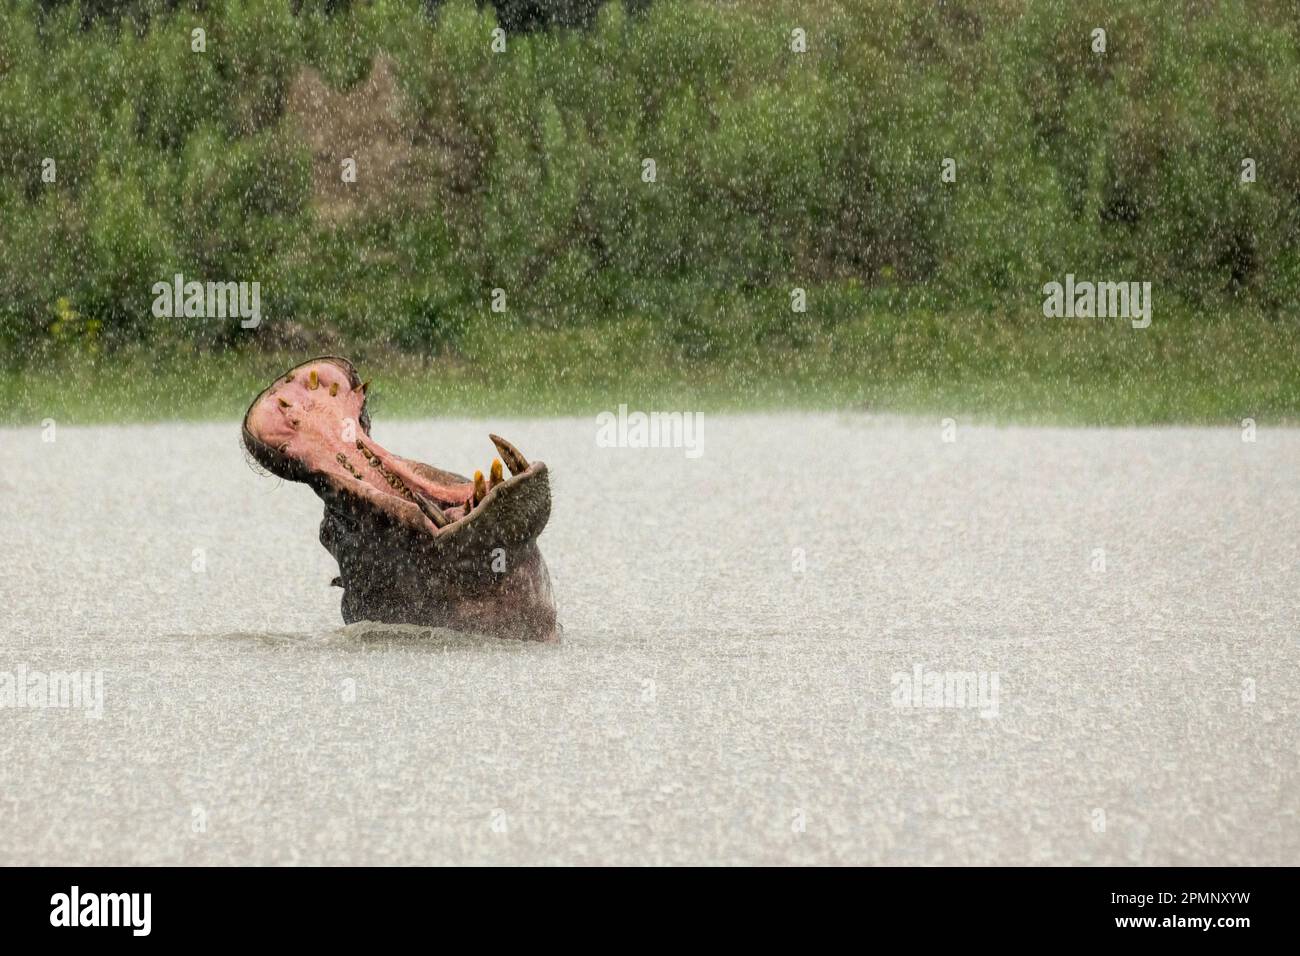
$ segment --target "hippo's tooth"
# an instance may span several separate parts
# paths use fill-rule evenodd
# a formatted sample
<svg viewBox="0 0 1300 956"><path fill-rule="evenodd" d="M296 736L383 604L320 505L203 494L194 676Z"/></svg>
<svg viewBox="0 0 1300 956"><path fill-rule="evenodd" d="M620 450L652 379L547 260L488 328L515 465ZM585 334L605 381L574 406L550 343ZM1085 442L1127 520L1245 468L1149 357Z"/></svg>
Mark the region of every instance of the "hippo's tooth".
<svg viewBox="0 0 1300 956"><path fill-rule="evenodd" d="M474 477L473 504L476 506L481 502L486 494L487 489L483 474L480 470L475 470Z"/></svg>
<svg viewBox="0 0 1300 956"><path fill-rule="evenodd" d="M315 369L312 369L309 374L308 389L314 390L318 388L319 384L318 375Z"/></svg>
<svg viewBox="0 0 1300 956"><path fill-rule="evenodd" d="M410 489L415 502L425 516L439 528L447 526L451 522L442 510L428 497L416 489Z"/></svg>
<svg viewBox="0 0 1300 956"><path fill-rule="evenodd" d="M491 465L489 479L489 488L494 487L502 482L503 478L502 467L502 462L498 459L494 459Z"/></svg>
<svg viewBox="0 0 1300 956"><path fill-rule="evenodd" d="M494 444L512 475L518 474L529 467L527 460L513 445L501 437L494 434L489 434L489 438Z"/></svg>
<svg viewBox="0 0 1300 956"><path fill-rule="evenodd" d="M339 388L338 382L335 382L330 384L329 393L331 397L337 396Z"/></svg>

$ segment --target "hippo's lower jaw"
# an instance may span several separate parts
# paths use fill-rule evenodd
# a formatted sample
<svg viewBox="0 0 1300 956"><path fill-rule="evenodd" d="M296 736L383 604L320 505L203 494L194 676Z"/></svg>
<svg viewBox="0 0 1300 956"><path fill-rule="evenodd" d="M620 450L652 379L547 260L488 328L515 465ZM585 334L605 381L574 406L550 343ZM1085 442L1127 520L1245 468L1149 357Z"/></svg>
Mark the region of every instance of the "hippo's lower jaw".
<svg viewBox="0 0 1300 956"><path fill-rule="evenodd" d="M365 388L350 361L323 356L294 367L256 397L243 420L243 442L255 460L275 475L310 485L326 504L319 538L339 563L344 621L366 620L434 626L537 640L555 640L558 630L548 574L535 541L549 520L549 480L544 462L529 463L508 441L490 436L512 476L504 478L499 460L494 462L487 479L478 471L473 480L390 453L370 438Z"/></svg>

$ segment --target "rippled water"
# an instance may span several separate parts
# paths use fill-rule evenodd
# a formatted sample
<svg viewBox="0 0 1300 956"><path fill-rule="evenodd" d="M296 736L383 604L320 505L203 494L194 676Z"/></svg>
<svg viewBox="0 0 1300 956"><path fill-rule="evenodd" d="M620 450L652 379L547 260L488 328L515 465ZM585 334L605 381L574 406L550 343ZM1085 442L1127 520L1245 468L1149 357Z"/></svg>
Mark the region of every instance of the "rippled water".
<svg viewBox="0 0 1300 956"><path fill-rule="evenodd" d="M38 428L0 430L0 511L8 562L0 587L8 624L0 638L0 675L73 670L103 677L102 717L67 708L0 707L0 863L430 862L1297 863L1300 432L1262 428L1253 444L1232 429L1068 430L968 427L946 444L938 424L856 416L758 415L706 419L700 459L673 449L597 449L593 420L376 423L375 437L392 450L463 472L491 461L490 429L552 466L554 512L543 542L565 628L564 643L550 648L405 628L341 627L333 561L315 539L321 508L309 490L252 473L239 450L236 425L64 428L47 444ZM997 676L994 708L896 706L915 669Z"/></svg>

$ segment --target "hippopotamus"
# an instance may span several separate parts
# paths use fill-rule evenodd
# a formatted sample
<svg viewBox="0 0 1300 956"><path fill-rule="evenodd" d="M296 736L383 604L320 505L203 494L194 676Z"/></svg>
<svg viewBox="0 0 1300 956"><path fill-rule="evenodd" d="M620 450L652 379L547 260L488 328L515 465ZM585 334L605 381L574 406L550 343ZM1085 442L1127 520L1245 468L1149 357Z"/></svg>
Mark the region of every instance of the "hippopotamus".
<svg viewBox="0 0 1300 956"><path fill-rule="evenodd" d="M350 360L324 355L296 366L277 378L254 399L243 420L242 440L252 458L273 475L308 485L325 503L319 540L338 562L344 622L367 621L428 626L540 641L555 641L559 633L548 571L536 542L550 514L549 477L544 462L528 462L513 444L496 435L488 436L498 452L486 477L476 470L473 479L388 452L370 436L367 388Z"/></svg>

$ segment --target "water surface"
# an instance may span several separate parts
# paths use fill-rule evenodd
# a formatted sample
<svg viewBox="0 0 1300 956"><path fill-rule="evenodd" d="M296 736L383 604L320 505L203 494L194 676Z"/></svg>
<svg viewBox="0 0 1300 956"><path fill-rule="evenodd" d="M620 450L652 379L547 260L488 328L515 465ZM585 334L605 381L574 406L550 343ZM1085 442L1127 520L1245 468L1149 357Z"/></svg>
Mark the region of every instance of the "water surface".
<svg viewBox="0 0 1300 956"><path fill-rule="evenodd" d="M9 563L0 588L8 625L0 636L0 670L102 672L103 717L66 709L0 708L0 863L904 863L1275 864L1300 862L1296 744L1300 432L1262 428L1252 444L1233 429L1066 430L964 426L948 444L938 423L852 415L708 417L700 459L673 449L597 449L593 420L376 422L375 437L389 448L460 472L488 465L493 430L551 466L555 509L543 542L566 632L552 648L409 628L341 627L333 561L316 540L321 507L310 490L253 473L238 446L237 424L59 428L53 444L37 428L0 430L0 520ZM997 709L897 707L898 680L920 669L998 676Z"/></svg>

